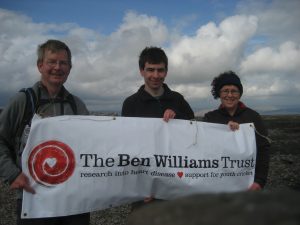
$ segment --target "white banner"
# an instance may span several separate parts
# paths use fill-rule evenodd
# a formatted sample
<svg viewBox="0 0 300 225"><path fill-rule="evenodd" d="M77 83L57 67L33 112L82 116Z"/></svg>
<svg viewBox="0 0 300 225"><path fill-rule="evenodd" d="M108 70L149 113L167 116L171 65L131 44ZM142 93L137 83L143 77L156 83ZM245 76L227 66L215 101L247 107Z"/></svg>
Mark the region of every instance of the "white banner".
<svg viewBox="0 0 300 225"><path fill-rule="evenodd" d="M172 199L197 193L233 192L246 190L253 182L256 156L256 148L253 124L242 124L237 132L230 131L227 125L180 120L171 120L167 123L161 119L149 118L106 117L92 116L61 116L44 119L34 119L26 147L22 156L22 164L24 173L28 176L37 194L23 193L22 218L33 218L62 216L94 211L129 203L151 196L158 199Z"/></svg>

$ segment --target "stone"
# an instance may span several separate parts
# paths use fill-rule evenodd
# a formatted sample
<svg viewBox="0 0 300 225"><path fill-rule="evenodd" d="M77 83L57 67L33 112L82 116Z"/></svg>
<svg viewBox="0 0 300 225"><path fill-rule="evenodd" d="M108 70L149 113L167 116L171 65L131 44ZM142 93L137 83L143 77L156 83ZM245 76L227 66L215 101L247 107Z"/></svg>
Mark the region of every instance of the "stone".
<svg viewBox="0 0 300 225"><path fill-rule="evenodd" d="M221 225L300 225L300 192L289 190L282 190L273 192L267 191L257 191L233 193L211 194L202 194L169 201L151 203L133 211L128 218L127 225Z"/></svg>

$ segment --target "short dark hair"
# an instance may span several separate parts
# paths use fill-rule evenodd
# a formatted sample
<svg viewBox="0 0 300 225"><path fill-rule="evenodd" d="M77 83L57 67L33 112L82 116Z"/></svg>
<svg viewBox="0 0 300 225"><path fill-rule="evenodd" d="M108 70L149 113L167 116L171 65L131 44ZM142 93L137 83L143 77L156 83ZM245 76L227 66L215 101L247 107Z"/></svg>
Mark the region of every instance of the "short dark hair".
<svg viewBox="0 0 300 225"><path fill-rule="evenodd" d="M72 63L71 59L72 57L71 52L69 48L64 42L57 40L49 40L44 43L38 46L37 52L38 60L37 58L37 63L43 62L46 50L50 50L51 52L55 52L59 51L64 50L67 52L69 65L72 67Z"/></svg>
<svg viewBox="0 0 300 225"><path fill-rule="evenodd" d="M150 63L151 64L157 64L164 63L165 65L166 70L168 70L168 59L163 49L162 49L158 47L147 47L141 51L139 58L139 67L142 71L144 69L146 62Z"/></svg>
<svg viewBox="0 0 300 225"><path fill-rule="evenodd" d="M240 92L240 96L242 96L243 92L243 87L241 83L240 78L232 71L229 71L222 73L218 76L214 78L211 84L212 87L211 92L214 98L216 99L220 97L220 89L225 85L234 85L238 88Z"/></svg>

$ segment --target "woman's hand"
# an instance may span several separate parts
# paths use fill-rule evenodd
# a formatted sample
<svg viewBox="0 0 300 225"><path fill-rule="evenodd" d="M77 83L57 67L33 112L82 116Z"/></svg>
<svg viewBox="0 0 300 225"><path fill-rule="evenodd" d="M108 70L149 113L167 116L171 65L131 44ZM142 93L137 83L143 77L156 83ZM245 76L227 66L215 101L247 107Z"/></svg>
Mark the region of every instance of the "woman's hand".
<svg viewBox="0 0 300 225"><path fill-rule="evenodd" d="M257 191L262 190L262 189L261 185L255 182L249 187L249 189L247 190L252 191Z"/></svg>
<svg viewBox="0 0 300 225"><path fill-rule="evenodd" d="M148 197L144 199L144 203L148 203L154 200L154 198L152 197Z"/></svg>

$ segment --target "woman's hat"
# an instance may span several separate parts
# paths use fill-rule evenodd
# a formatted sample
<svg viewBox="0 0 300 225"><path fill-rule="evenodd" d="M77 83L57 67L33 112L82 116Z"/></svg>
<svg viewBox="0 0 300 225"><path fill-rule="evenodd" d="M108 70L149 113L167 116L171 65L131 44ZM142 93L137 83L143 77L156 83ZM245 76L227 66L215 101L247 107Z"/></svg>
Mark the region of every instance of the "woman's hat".
<svg viewBox="0 0 300 225"><path fill-rule="evenodd" d="M221 74L217 77L215 77L211 85L212 85L212 89L211 91L215 99L218 99L216 98L220 97L220 89L225 85L234 85L238 88L240 92L240 96L242 96L243 92L243 87L239 77L233 72L232 71L228 71Z"/></svg>

